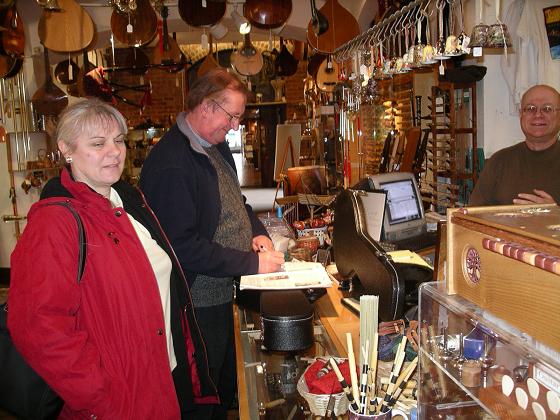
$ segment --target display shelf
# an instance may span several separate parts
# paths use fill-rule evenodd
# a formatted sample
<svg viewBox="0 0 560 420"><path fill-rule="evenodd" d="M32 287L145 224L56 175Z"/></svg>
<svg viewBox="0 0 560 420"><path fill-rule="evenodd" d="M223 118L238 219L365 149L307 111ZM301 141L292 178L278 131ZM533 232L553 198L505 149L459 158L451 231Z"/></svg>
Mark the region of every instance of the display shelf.
<svg viewBox="0 0 560 420"><path fill-rule="evenodd" d="M549 418L556 418L548 406L546 395L548 391L560 393L560 354L527 334L469 301L457 295L447 295L445 282L423 283L420 289L419 305L420 337L420 359L419 418L430 418L452 416L459 418L534 418L533 403L542 406ZM540 394L536 399L529 396L526 409L521 408L516 399L515 388L509 396L502 394L501 377L505 374L513 378L515 387L527 392L527 380L532 377L538 382Z"/></svg>

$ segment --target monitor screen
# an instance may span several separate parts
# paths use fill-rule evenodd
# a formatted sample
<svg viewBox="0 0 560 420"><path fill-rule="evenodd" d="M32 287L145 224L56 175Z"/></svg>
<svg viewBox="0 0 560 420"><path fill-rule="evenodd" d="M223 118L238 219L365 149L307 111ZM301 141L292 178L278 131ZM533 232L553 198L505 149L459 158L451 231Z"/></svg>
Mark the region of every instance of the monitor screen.
<svg viewBox="0 0 560 420"><path fill-rule="evenodd" d="M404 172L393 172L381 174L372 175L368 178L371 187L377 190L383 190L386 194L385 213L383 223L383 231L382 240L390 242L395 242L422 234L426 228L422 200L413 174Z"/></svg>
<svg viewBox="0 0 560 420"><path fill-rule="evenodd" d="M413 220L421 219L422 215L417 196L415 187L412 179L398 180L390 182L380 182L381 189L387 192L386 210L388 213L388 220L391 225L402 223Z"/></svg>

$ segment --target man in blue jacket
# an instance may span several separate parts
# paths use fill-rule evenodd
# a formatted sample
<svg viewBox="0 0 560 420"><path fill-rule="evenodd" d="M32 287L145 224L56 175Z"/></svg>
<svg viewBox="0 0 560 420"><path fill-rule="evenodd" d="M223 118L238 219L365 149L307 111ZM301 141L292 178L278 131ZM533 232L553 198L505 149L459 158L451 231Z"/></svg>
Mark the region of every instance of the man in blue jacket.
<svg viewBox="0 0 560 420"><path fill-rule="evenodd" d="M197 320L207 347L211 375L218 388L221 406L200 407L197 418L225 419L227 410L235 395L236 381L232 302L233 278L242 275L279 271L284 260L282 253L275 251L265 229L243 197L237 177L234 161L224 137L230 129L237 130L245 108L247 90L240 80L223 69L215 69L199 78L190 88L187 100L187 111L179 114L176 122L151 151L142 168L140 186L170 240L189 282Z"/></svg>

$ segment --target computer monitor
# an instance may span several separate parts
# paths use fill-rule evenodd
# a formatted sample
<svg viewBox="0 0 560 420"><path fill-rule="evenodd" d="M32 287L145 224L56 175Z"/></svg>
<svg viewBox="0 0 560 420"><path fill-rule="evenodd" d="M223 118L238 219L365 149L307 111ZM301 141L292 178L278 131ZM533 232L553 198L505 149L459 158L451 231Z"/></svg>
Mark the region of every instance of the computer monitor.
<svg viewBox="0 0 560 420"><path fill-rule="evenodd" d="M385 213L383 223L383 231L382 240L389 242L396 242L423 234L426 230L426 225L421 197L414 175L406 172L392 172L383 174L371 175L368 180L370 185L373 189L386 191L386 196Z"/></svg>

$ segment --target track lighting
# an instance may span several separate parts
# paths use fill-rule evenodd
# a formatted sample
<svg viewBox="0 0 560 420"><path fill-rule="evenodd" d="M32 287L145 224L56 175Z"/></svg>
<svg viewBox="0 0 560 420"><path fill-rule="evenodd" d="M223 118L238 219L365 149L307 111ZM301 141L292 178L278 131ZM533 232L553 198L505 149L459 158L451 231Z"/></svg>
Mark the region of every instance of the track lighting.
<svg viewBox="0 0 560 420"><path fill-rule="evenodd" d="M237 8L237 4L236 4L234 9L231 14L231 17L235 25L239 32L240 33L244 35L249 33L251 30L251 25L246 18L238 13Z"/></svg>

